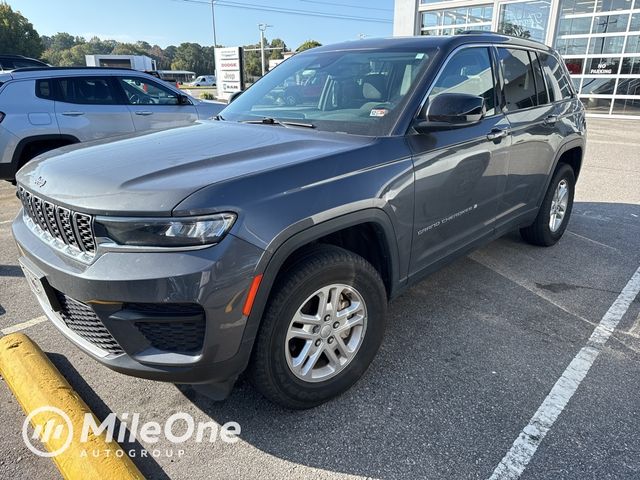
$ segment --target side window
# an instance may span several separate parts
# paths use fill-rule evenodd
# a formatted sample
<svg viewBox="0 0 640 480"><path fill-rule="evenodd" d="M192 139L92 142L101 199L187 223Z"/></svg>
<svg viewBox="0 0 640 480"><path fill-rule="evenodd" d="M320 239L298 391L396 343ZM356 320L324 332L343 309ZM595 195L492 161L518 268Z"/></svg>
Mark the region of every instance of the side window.
<svg viewBox="0 0 640 480"><path fill-rule="evenodd" d="M533 69L537 95L537 105L543 105L549 103L549 100L541 67L535 52L529 50L529 55Z"/></svg>
<svg viewBox="0 0 640 480"><path fill-rule="evenodd" d="M569 80L563 69L555 57L552 56L545 53L540 53L539 56L540 61L547 83L549 90L550 101L553 102L572 97L572 91Z"/></svg>
<svg viewBox="0 0 640 480"><path fill-rule="evenodd" d="M495 82L488 48L469 48L456 53L447 63L433 86L429 96L429 102L438 95L444 93L461 93L475 95L484 97L488 116L495 115Z"/></svg>
<svg viewBox="0 0 640 480"><path fill-rule="evenodd" d="M179 105L178 95L171 90L160 85L155 82L145 78L139 77L123 77L119 79L129 104L136 105Z"/></svg>
<svg viewBox="0 0 640 480"><path fill-rule="evenodd" d="M63 78L58 80L59 92L59 100L63 102L79 104L110 105L118 103L117 96L113 88L109 78L84 77L75 77L73 78Z"/></svg>
<svg viewBox="0 0 640 480"><path fill-rule="evenodd" d="M53 89L53 80L49 79L36 80L36 96L40 98L51 100L55 99L54 98Z"/></svg>
<svg viewBox="0 0 640 480"><path fill-rule="evenodd" d="M498 55L504 78L504 89L507 111L514 111L531 107L537 104L535 79L528 52L524 50L514 49L498 48Z"/></svg>

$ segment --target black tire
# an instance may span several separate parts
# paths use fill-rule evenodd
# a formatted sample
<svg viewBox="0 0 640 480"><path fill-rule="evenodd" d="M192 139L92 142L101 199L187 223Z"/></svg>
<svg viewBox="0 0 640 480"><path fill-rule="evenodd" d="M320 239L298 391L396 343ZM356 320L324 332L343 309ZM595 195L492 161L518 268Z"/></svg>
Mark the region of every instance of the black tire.
<svg viewBox="0 0 640 480"><path fill-rule="evenodd" d="M286 272L281 280L275 285L263 317L249 368L249 375L253 384L266 398L286 408L295 409L305 409L319 405L349 389L365 372L375 356L383 338L386 320L387 297L385 288L380 276L373 266L360 256L338 247L326 245L321 245L312 249L298 259ZM323 381L311 382L298 378L289 367L286 357L286 334L295 313L310 296L323 287L338 283L346 285L357 290L366 305L366 329L360 345L351 361L334 376Z"/></svg>
<svg viewBox="0 0 640 480"><path fill-rule="evenodd" d="M547 191L535 221L531 225L520 230L522 238L529 243L540 246L551 246L558 242L566 229L570 218L573 204L575 189L575 175L571 166L567 164L561 163L558 166ZM558 186L563 180L567 182L569 196L566 211L562 219L562 223L556 231L552 231L550 227L551 208L554 195Z"/></svg>

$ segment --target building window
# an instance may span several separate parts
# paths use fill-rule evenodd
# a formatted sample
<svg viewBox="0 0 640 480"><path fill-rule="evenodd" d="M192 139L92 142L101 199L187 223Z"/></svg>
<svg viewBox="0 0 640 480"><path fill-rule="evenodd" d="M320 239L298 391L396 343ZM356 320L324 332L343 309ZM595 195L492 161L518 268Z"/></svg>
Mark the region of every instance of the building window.
<svg viewBox="0 0 640 480"><path fill-rule="evenodd" d="M498 28L500 32L519 37L528 38L542 42L545 42L550 12L550 6L551 2L547 0L535 0L524 2L503 4L500 9L500 15Z"/></svg>
<svg viewBox="0 0 640 480"><path fill-rule="evenodd" d="M421 35L450 35L469 30L491 30L491 26L493 11L493 5L478 5L480 6L464 7L451 9L427 11L422 13Z"/></svg>
<svg viewBox="0 0 640 480"><path fill-rule="evenodd" d="M589 54L615 54L622 53L624 42L624 36L616 36L614 37L595 37L591 39L589 50Z"/></svg>
<svg viewBox="0 0 640 480"><path fill-rule="evenodd" d="M607 11L612 11L627 10L632 8L632 0L597 0L597 4L596 8L598 12Z"/></svg>
<svg viewBox="0 0 640 480"><path fill-rule="evenodd" d="M640 116L640 98L636 99L623 99L615 100L613 108L613 114L626 115L631 115Z"/></svg>
<svg viewBox="0 0 640 480"><path fill-rule="evenodd" d="M593 13L595 5L595 0L565 0L561 2L560 11L560 15L563 16L576 14Z"/></svg>
<svg viewBox="0 0 640 480"><path fill-rule="evenodd" d="M626 32L629 16L628 14L624 15L615 15L595 16L593 24L593 33L603 33Z"/></svg>
<svg viewBox="0 0 640 480"><path fill-rule="evenodd" d="M585 94L612 95L614 92L615 84L616 80L612 78L584 78L582 85L582 93Z"/></svg>

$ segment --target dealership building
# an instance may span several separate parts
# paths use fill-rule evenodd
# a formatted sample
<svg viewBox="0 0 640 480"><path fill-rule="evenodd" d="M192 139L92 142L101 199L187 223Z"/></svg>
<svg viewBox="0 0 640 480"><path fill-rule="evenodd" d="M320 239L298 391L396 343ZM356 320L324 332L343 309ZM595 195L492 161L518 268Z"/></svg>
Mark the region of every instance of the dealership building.
<svg viewBox="0 0 640 480"><path fill-rule="evenodd" d="M450 35L467 30L495 31L533 39L547 44L557 49L564 58L575 86L590 115L627 118L631 116L640 117L640 0L460 0L450 1L428 0L395 0L394 35Z"/></svg>

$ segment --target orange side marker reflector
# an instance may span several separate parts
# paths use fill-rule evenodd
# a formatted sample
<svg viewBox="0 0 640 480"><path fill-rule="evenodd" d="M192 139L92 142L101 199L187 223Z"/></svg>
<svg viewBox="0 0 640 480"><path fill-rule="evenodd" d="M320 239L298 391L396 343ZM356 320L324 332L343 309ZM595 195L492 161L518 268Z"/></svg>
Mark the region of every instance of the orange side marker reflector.
<svg viewBox="0 0 640 480"><path fill-rule="evenodd" d="M263 274L258 274L260 275L255 276L251 284L245 304L243 310L243 315L247 316L251 313L252 307L260 285L261 281L263 277Z"/></svg>

